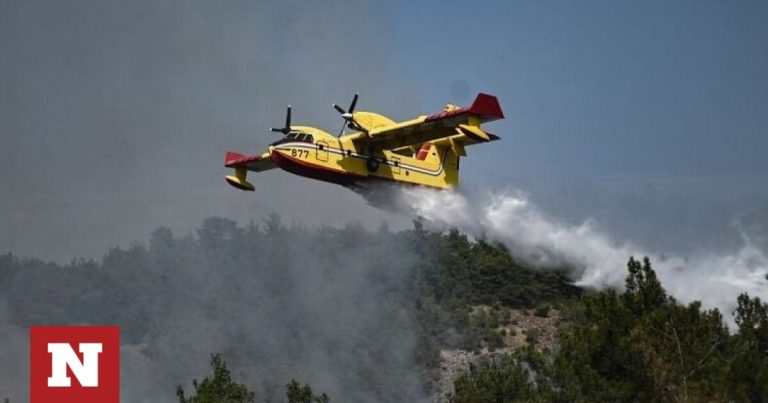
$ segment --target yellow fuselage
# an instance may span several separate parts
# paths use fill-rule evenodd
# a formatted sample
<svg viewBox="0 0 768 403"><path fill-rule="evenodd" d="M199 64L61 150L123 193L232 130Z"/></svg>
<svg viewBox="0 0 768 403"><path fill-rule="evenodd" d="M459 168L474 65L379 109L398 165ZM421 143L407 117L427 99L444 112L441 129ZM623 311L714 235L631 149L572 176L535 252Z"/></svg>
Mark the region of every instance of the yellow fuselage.
<svg viewBox="0 0 768 403"><path fill-rule="evenodd" d="M285 140L276 142L268 148L269 157L275 165L287 171L312 178L349 186L353 186L363 181L374 180L385 180L443 189L455 187L458 183L459 156L448 147L433 145L419 159L417 155L410 156L388 150L362 149L366 146L359 146L347 136L335 137L319 129L305 126L295 126L291 129L313 136L311 142Z"/></svg>

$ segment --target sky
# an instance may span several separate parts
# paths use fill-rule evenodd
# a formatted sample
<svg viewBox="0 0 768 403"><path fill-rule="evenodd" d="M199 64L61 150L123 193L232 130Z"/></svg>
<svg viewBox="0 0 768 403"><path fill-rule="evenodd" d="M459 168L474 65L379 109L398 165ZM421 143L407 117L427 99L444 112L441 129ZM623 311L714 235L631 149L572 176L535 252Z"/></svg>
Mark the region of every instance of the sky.
<svg viewBox="0 0 768 403"><path fill-rule="evenodd" d="M410 217L378 210L344 188L273 171L252 177L256 193L237 192L224 182L223 154L227 149L256 154L277 138L266 129L283 123L285 104L292 104L294 124L307 124L335 131L342 123L330 104L346 104L354 92L361 93L358 109L379 112L398 120L439 111L446 102L466 104L481 90L498 96L507 118L487 126L504 141L472 148L462 166L461 191L472 194L519 188L546 213L568 223L589 220L609 234L661 251L729 248L739 242L740 231L761 231L768 222L768 30L768 3L754 1L538 1L442 2L158 1L0 1L0 252L63 261L79 257L98 258L111 247L145 241L154 228L164 224L180 235L194 230L206 216L225 216L246 223L276 211L288 221L341 226L352 220L374 227L385 220L395 230L409 225Z"/></svg>

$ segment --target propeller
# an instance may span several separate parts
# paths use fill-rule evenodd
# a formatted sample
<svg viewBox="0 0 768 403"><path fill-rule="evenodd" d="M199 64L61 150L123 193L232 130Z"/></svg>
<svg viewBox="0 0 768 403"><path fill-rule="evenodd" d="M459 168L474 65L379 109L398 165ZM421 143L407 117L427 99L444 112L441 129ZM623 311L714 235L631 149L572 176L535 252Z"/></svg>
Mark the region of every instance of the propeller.
<svg viewBox="0 0 768 403"><path fill-rule="evenodd" d="M291 119L291 107L289 104L287 107L287 112L286 116L285 125L283 128L271 128L270 131L273 132L278 132L282 133L286 135L290 132L291 128L290 129Z"/></svg>
<svg viewBox="0 0 768 403"><path fill-rule="evenodd" d="M359 93L355 93L349 107L346 111L337 104L332 105L333 108L340 113L345 122L343 124L339 132L340 137L343 133L346 125L347 126L352 129L360 128L360 126L355 122L353 114L357 101L358 101Z"/></svg>

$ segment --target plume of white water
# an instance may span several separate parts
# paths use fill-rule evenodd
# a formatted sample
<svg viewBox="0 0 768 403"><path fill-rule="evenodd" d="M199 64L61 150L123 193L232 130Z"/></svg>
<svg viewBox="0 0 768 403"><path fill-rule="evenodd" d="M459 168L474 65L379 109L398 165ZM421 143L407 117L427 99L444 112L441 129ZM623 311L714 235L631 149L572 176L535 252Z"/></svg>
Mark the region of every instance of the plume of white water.
<svg viewBox="0 0 768 403"><path fill-rule="evenodd" d="M433 225L441 227L456 227L470 234L501 242L517 257L523 259L537 267L549 267L563 265L574 268L575 283L581 286L598 289L608 287L623 289L626 272L626 264L630 256L640 257L648 256L664 287L681 302L701 301L706 308L719 308L728 321L732 323L731 313L736 304L736 297L744 292L768 301L768 256L744 233L742 248L727 254L704 254L689 256L665 256L645 250L628 242L618 242L606 234L596 230L590 221L575 226L562 223L540 211L522 191L511 191L488 195L472 201L457 192L402 188L401 205L405 205Z"/></svg>

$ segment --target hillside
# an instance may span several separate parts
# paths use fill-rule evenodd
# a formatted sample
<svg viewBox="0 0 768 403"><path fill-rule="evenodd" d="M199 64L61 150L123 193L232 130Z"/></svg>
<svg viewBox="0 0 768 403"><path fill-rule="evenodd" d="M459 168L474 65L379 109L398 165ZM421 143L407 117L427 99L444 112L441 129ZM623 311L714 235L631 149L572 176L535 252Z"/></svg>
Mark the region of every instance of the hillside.
<svg viewBox="0 0 768 403"><path fill-rule="evenodd" d="M456 230L440 233L425 231L418 220L411 230L392 232L384 226L374 232L352 223L343 228L286 226L274 215L263 223L242 226L223 218L208 218L194 235L176 236L163 227L153 232L148 243L110 250L101 260L78 260L64 266L6 254L0 257L0 307L4 307L7 329L22 331L32 324L120 324L124 401L177 401L176 386L190 389L190 381L205 376L212 352L227 362L244 401L282 401L286 384L294 378L328 394L331 401L450 401L459 402L508 401L699 401L704 395L744 402L768 400L768 310L760 300L740 297L734 332L727 331L719 312L703 310L698 304L681 305L658 284L649 262L629 261L626 291L586 292L570 284L567 268L534 269L517 260L502 246L483 240L473 240ZM0 395L23 402L26 384L0 380ZM0 345L0 356L24 358L22 346ZM13 365L0 370L0 379L17 379ZM295 383L296 396L308 394Z"/></svg>

